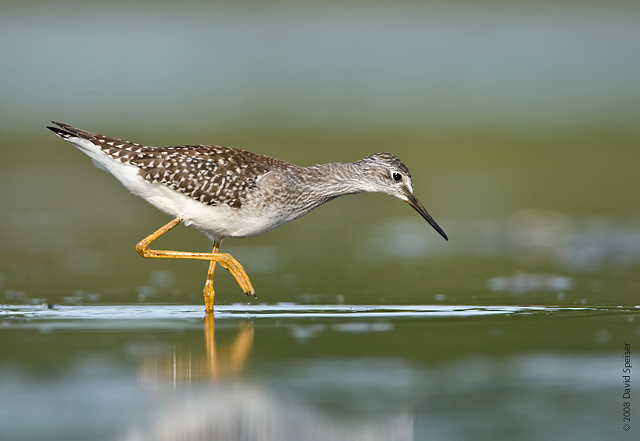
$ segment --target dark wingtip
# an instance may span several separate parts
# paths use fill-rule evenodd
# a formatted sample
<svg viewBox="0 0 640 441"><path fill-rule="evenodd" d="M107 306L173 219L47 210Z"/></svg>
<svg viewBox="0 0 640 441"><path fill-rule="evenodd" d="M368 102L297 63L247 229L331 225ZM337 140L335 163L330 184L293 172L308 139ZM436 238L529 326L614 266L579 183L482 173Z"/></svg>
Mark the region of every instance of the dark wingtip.
<svg viewBox="0 0 640 441"><path fill-rule="evenodd" d="M48 126L45 127L50 130L56 134L57 135L63 138L70 136L70 133L62 128L58 127ZM60 125L62 127L60 124L52 121L52 123Z"/></svg>
<svg viewBox="0 0 640 441"><path fill-rule="evenodd" d="M58 127L47 126L48 129L56 131L55 130L65 129L63 128L69 127L68 125L54 121L50 121L50 122Z"/></svg>
<svg viewBox="0 0 640 441"><path fill-rule="evenodd" d="M88 139L92 138L95 134L85 131L76 128L70 125L54 121L50 122L59 127L47 126L48 129L52 131L57 135L64 139L72 137L76 137Z"/></svg>

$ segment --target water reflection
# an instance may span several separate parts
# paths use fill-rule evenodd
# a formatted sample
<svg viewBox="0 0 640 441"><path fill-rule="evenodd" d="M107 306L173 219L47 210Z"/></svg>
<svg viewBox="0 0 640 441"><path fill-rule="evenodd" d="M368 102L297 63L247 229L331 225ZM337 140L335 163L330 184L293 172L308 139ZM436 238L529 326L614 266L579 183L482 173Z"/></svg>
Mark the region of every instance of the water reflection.
<svg viewBox="0 0 640 441"><path fill-rule="evenodd" d="M133 430L122 438L127 441L150 440L200 440L204 439L227 440L249 439L270 441L305 440L413 440L413 412L406 407L379 418L341 419L323 412L318 407L286 399L277 390L237 378L246 367L254 344L254 326L251 320L241 322L237 327L232 342L221 345L216 341L214 314L207 314L204 320L204 342L200 350L189 347L174 346L169 355L149 353L143 356L140 366L140 380L160 398L161 406L150 423ZM344 332L368 332L391 331L392 327L381 329L358 322L353 324L345 323L340 325ZM345 371L346 387L352 389L354 377ZM317 387L314 380L298 390ZM168 386L173 393L168 395L164 386ZM354 384L364 384L362 378Z"/></svg>
<svg viewBox="0 0 640 441"><path fill-rule="evenodd" d="M400 441L414 440L412 415L408 412L402 412L397 416L380 421L356 422L328 416L311 407L280 401L266 389L235 387L211 390L195 394L188 399L180 400L167 405L165 409L159 413L154 423L143 429L136 430L121 439L128 441L155 440L250 440L263 441L340 440L351 441L355 440L386 441L392 439Z"/></svg>
<svg viewBox="0 0 640 441"><path fill-rule="evenodd" d="M625 343L639 341L638 308L620 309L517 307L429 307L272 305L255 308L247 305L222 308L214 318L203 319L202 306L161 306L40 308L24 305L0 309L0 423L3 439L66 441L94 439L111 440L334 440L513 439L513 433L525 433L536 439L546 439L550 433L561 433L563 438L589 440L609 439L618 431L621 355Z"/></svg>
<svg viewBox="0 0 640 441"><path fill-rule="evenodd" d="M218 346L215 339L214 314L207 314L204 320L204 346L207 351L193 351L191 345L187 348L174 347L169 356L162 355L152 355L143 358L140 369L140 375L143 382L164 382L168 381L175 385L180 382L190 382L195 380L210 379L218 381L226 377L232 377L240 372L247 362L253 345L254 335L253 323L250 321L239 323L234 340L229 344Z"/></svg>

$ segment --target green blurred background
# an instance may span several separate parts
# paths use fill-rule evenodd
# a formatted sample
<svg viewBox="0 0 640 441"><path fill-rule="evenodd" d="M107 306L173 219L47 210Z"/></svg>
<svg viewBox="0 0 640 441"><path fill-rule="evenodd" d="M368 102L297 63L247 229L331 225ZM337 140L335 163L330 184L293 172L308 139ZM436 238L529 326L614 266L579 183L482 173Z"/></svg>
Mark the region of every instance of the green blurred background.
<svg viewBox="0 0 640 441"><path fill-rule="evenodd" d="M513 304L635 306L640 289L640 210L638 204L640 149L640 8L637 2L541 1L457 1L423 2L271 2L44 1L0 2L0 303L200 303L206 267L204 262L144 260L135 253L134 244L169 219L126 191L115 179L94 167L86 156L44 129L50 119L107 135L152 145L198 143L227 145L270 155L301 165L353 160L378 151L390 151L404 159L413 174L416 194L451 238L446 243L411 209L393 198L371 194L341 198L295 222L257 238L224 241L223 248L244 264L262 302L412 304ZM181 227L157 243L164 248L208 251L211 245L202 233ZM228 273L216 277L216 303L246 302Z"/></svg>
<svg viewBox="0 0 640 441"><path fill-rule="evenodd" d="M640 51L640 4L636 1L286 1L0 1L0 306L0 435L13 440L203 439L212 432L231 439L293 440L628 439L637 428L623 429L624 348L637 355L640 278ZM169 219L94 166L88 158L44 128L51 119L103 134L152 145L222 144L270 155L301 165L353 161L377 151L393 151L412 171L416 195L451 238L447 243L404 202L377 193L338 198L301 219L258 237L224 241L221 247L245 265L259 300L246 299L229 273L216 274L216 304L244 303L218 311L203 322L202 289L208 263L140 258L133 246ZM181 226L156 242L160 248L209 252L211 244L200 232ZM389 305L424 305L431 313L408 317L379 314ZM313 316L304 304L378 305L357 310L327 306L343 314ZM631 401L632 422L637 420L637 402ZM254 304L302 303L261 308Z"/></svg>

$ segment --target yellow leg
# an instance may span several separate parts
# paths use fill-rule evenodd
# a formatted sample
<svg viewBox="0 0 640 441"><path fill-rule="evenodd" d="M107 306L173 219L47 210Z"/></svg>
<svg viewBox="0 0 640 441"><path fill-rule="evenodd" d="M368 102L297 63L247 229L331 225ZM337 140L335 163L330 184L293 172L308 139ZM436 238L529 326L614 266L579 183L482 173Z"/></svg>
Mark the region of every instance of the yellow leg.
<svg viewBox="0 0 640 441"><path fill-rule="evenodd" d="M216 267L216 261L211 260L210 263L205 284L203 294L204 292L204 300L207 314L213 313L213 308L215 293L213 287L214 276ZM220 241L214 241L214 244L212 254L219 254L219 249Z"/></svg>
<svg viewBox="0 0 640 441"><path fill-rule="evenodd" d="M152 250L147 247L155 240L180 223L181 219L177 217L141 241L136 246L137 252L142 256L148 258L171 258L205 260L209 260L210 264L204 291L206 309L207 313L213 312L213 302L214 298L213 285L213 279L216 263L218 263L224 268L230 271L240 286L247 295L255 296L255 292L249 279L241 264L228 253L218 253L220 242L214 242L213 253L204 253L177 251L159 250Z"/></svg>

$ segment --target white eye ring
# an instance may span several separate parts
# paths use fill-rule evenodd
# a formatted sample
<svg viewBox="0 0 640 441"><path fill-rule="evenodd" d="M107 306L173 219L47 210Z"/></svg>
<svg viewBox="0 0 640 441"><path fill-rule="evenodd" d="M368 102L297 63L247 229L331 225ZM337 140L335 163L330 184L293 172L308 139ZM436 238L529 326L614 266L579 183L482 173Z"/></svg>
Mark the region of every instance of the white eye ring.
<svg viewBox="0 0 640 441"><path fill-rule="evenodd" d="M396 172L392 174L393 179L396 181L401 181L402 179L402 175L399 173Z"/></svg>

